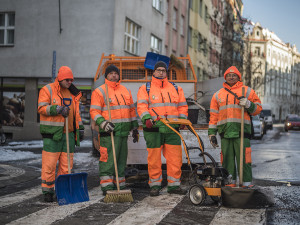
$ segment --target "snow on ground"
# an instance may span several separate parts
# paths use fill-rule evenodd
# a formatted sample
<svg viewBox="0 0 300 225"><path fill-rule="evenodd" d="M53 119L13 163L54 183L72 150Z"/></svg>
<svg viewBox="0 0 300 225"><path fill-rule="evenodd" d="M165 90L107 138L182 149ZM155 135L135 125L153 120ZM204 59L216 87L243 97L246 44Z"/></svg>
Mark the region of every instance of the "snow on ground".
<svg viewBox="0 0 300 225"><path fill-rule="evenodd" d="M28 159L34 159L41 158L41 151L38 151L35 153L26 150L31 149L42 149L43 147L43 141L41 140L37 140L35 141L30 141L10 142L4 146L0 146L0 162L12 161ZM90 161L90 153L83 153L77 152L79 153L75 153L75 161L79 163L86 163ZM85 140L80 143L81 147L92 147L92 141L90 140Z"/></svg>

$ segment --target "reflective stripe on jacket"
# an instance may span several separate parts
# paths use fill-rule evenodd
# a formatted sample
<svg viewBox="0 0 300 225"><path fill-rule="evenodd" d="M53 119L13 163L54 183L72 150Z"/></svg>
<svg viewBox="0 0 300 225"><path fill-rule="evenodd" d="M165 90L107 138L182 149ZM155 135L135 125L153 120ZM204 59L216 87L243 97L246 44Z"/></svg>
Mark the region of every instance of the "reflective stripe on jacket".
<svg viewBox="0 0 300 225"><path fill-rule="evenodd" d="M239 104L239 100L233 95L224 89L226 88L232 91L238 96L242 96L242 87L245 87L245 97L252 103L249 109L245 109L244 120L245 125L244 130L245 133L251 133L251 126L250 117L247 111L252 115L256 115L260 113L262 109L261 102L254 90L249 87L245 86L239 80L236 84L231 87L226 83L223 83L223 88L216 92L213 96L211 101L210 110L210 117L208 133L209 135L218 133L224 135L225 138L236 138L240 136L241 120L241 107Z"/></svg>
<svg viewBox="0 0 300 225"><path fill-rule="evenodd" d="M126 87L120 84L120 82L113 82L106 79L105 80L106 85L107 83L108 89L110 106L112 123L115 125L114 131L116 136L128 136L130 130L138 126L137 117L131 93ZM105 83L94 90L92 94L91 101L90 114L92 119L96 121L96 123L99 127L99 132L106 132L100 128L100 124L105 120L109 121L109 117L106 97Z"/></svg>
<svg viewBox="0 0 300 225"><path fill-rule="evenodd" d="M168 81L167 78L163 79L158 79L152 76L151 87L149 93L149 95L146 89L146 85L142 85L138 91L137 102L137 111L144 125L147 119L157 119L155 112L162 118L165 118L165 114L169 118L188 118L188 106L182 88L178 85L178 93L173 84ZM159 121L153 127L159 127L161 133L167 127Z"/></svg>
<svg viewBox="0 0 300 225"><path fill-rule="evenodd" d="M65 118L61 115L57 113L56 109L57 105L63 106L63 98L60 92L60 86L57 78L54 83L48 84L41 89L39 93L38 104L38 112L40 115L40 131L42 135L53 135L53 140L57 141L61 140L63 133ZM80 143L79 138L79 129L83 130L84 129L82 121L80 116L79 109L79 101L82 95L80 91L76 97L71 92L72 100L72 104L75 104L74 108L75 128L76 126L75 135L75 142L78 147Z"/></svg>

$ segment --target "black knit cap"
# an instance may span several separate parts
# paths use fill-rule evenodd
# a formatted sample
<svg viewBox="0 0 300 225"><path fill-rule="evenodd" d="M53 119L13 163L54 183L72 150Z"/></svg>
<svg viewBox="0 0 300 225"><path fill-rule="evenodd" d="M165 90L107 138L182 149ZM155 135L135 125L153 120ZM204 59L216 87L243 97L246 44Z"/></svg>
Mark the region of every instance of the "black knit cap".
<svg viewBox="0 0 300 225"><path fill-rule="evenodd" d="M110 72L115 71L119 76L120 74L119 69L113 64L112 64L108 66L105 71L105 78L107 78L107 76Z"/></svg>
<svg viewBox="0 0 300 225"><path fill-rule="evenodd" d="M161 61L158 61L155 65L154 70L155 70L159 67L164 67L167 71L167 66L165 62Z"/></svg>

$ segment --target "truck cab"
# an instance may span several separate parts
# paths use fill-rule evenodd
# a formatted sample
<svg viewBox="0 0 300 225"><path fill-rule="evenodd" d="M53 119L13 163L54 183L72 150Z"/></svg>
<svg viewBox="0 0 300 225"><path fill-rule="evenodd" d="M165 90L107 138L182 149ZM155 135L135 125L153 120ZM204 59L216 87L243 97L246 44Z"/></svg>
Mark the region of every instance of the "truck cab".
<svg viewBox="0 0 300 225"><path fill-rule="evenodd" d="M267 104L262 104L262 109L261 114L263 115L267 128L267 129L271 129L272 131L273 127L273 116L271 106Z"/></svg>

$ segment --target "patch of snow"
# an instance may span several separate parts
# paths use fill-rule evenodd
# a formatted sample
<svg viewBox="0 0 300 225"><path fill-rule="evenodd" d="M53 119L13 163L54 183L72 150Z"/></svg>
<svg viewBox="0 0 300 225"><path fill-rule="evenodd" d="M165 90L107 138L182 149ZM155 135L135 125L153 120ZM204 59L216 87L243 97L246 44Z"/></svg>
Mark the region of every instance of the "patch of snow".
<svg viewBox="0 0 300 225"><path fill-rule="evenodd" d="M30 159L40 158L41 156L41 154L35 154L31 152L23 151L15 151L7 149L0 149L0 162L13 161L19 160Z"/></svg>

